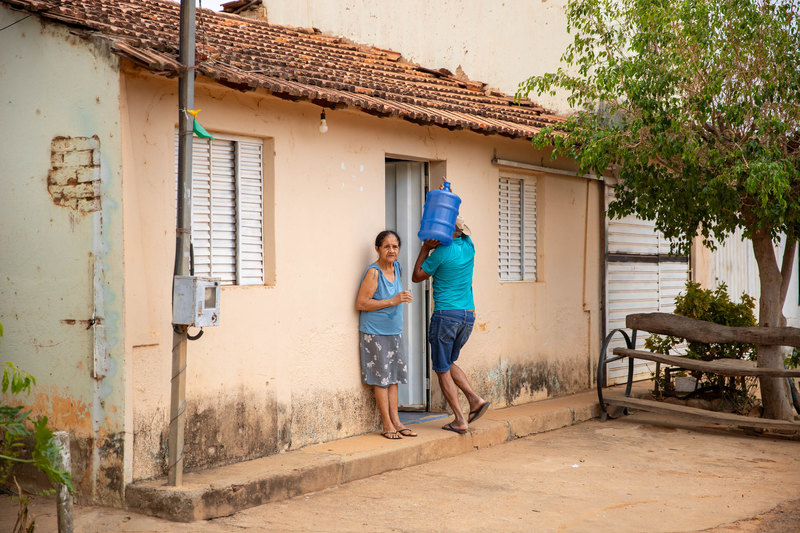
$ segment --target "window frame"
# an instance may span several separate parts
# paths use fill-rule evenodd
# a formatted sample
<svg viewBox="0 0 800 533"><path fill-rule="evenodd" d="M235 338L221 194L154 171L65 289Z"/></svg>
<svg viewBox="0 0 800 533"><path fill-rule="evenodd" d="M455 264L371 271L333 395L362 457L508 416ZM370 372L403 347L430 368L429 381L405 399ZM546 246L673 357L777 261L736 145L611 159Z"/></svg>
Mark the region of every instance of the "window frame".
<svg viewBox="0 0 800 533"><path fill-rule="evenodd" d="M538 178L534 176L503 172L498 176L498 242L498 257L497 264L499 281L503 283L532 282L538 281ZM514 260L515 248L518 255L518 263ZM514 238L513 234L516 230L519 238ZM511 189L518 187L518 193ZM515 273L517 263L519 271Z"/></svg>
<svg viewBox="0 0 800 533"><path fill-rule="evenodd" d="M223 286L262 286L266 284L268 264L266 255L265 230L265 143L263 139L219 134L214 133L214 139L193 138L192 159L192 185L191 240L193 249L192 264L194 275L221 278ZM198 219L202 216L208 216L208 272L198 273L194 251L195 243L207 239L198 237ZM230 147L231 174L215 173L214 144L227 143ZM233 244L232 270L214 270L215 259L223 248L222 243ZM215 229L215 224L220 225L225 222L214 218L222 210L233 211L233 239L219 237L223 230ZM203 182L203 189L208 192L207 214L198 212L198 204L195 200L199 182ZM226 191L232 191L232 202L217 203ZM177 177L178 155L178 131L175 135L175 168ZM257 170L244 168L253 164L245 161L245 157L257 159ZM255 268L251 267L247 270L256 274L245 275L243 263L257 263ZM244 210L246 203L259 205L255 217L253 209ZM251 229L246 233L256 233L255 239L245 237L246 228ZM257 193L245 192L248 188L252 190L257 180ZM197 174L200 167L206 168L207 175ZM255 260L245 258L254 254ZM176 178L176 207L177 203L177 182ZM222 193L215 196L213 192Z"/></svg>

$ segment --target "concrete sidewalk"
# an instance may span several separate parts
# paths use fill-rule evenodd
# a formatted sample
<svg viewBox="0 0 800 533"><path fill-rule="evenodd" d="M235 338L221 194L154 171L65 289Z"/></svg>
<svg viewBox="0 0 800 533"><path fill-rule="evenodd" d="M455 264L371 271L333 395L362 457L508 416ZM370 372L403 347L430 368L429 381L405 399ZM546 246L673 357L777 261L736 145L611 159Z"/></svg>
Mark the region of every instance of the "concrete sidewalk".
<svg viewBox="0 0 800 533"><path fill-rule="evenodd" d="M222 467L184 474L182 486L169 487L164 478L134 483L126 487L126 504L131 510L175 521L188 522L230 515L244 509L339 485L385 472L425 463L502 443L530 435L558 429L599 416L600 410L595 390L503 409L491 409L470 427L466 436L440 429L451 417L413 424L418 437L389 440L376 433L368 434L311 446L298 450Z"/></svg>

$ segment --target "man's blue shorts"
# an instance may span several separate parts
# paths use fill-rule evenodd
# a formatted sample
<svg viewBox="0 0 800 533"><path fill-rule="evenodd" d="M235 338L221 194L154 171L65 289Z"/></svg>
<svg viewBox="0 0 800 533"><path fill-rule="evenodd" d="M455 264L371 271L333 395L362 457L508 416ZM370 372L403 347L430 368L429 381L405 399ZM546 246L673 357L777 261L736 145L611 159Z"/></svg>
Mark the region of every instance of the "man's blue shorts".
<svg viewBox="0 0 800 533"><path fill-rule="evenodd" d="M448 371L453 363L458 359L461 349L467 341L472 331L475 319L474 310L446 310L434 312L431 318L429 332L429 340L431 347L432 368L436 372L442 373Z"/></svg>

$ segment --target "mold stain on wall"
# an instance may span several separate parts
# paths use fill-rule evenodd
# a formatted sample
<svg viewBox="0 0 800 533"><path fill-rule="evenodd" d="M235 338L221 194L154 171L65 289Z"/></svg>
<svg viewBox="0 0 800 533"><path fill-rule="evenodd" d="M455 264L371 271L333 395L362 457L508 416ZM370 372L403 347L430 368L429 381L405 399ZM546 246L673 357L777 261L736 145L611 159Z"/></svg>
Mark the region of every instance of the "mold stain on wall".
<svg viewBox="0 0 800 533"><path fill-rule="evenodd" d="M98 504L116 506L121 506L123 502L124 486L123 450L124 444L124 437L122 433L100 433L97 439L91 436L82 436L70 435L70 445L71 473L76 491L74 497L77 504ZM98 469L93 468L94 457L97 457Z"/></svg>
<svg viewBox="0 0 800 533"><path fill-rule="evenodd" d="M70 436L71 469L76 488L75 498L78 503L88 503L101 502L107 505L122 502L123 488L123 436L110 430L103 425L96 431L92 423L92 407L56 387L50 387L37 393L31 406L32 412L47 414L50 428L68 431ZM93 473L96 461L96 474Z"/></svg>
<svg viewBox="0 0 800 533"><path fill-rule="evenodd" d="M252 392L241 391L232 395L187 400L184 433L184 468L188 471L235 463L277 453L280 447L278 436L288 432L279 426L279 405L272 394L260 399ZM167 464L169 425L164 412L157 412L149 416L137 416L134 436L135 470L134 477L141 478L167 474Z"/></svg>
<svg viewBox="0 0 800 533"><path fill-rule="evenodd" d="M503 360L498 366L482 371L477 371L468 376L481 394L498 403L498 407L503 405L508 406L555 397L585 390L585 365L577 365L574 359L555 361L536 360L513 363Z"/></svg>
<svg viewBox="0 0 800 533"><path fill-rule="evenodd" d="M273 401L269 401L259 407L253 395L240 394L236 397L219 402L188 402L186 414L184 464L187 469L200 468L260 457L277 451L275 424L277 408Z"/></svg>
<svg viewBox="0 0 800 533"><path fill-rule="evenodd" d="M295 449L312 444L339 439L375 430L379 424L379 416L372 391L367 386L347 391L317 391L293 396L292 402L291 421L292 432L289 447Z"/></svg>
<svg viewBox="0 0 800 533"><path fill-rule="evenodd" d="M169 417L166 409L157 409L144 413L137 413L134 418L133 449L133 479L146 479L166 474L167 456L168 452L167 439Z"/></svg>
<svg viewBox="0 0 800 533"><path fill-rule="evenodd" d="M98 474L97 485L102 493L100 501L108 501L105 499L113 497L120 505L122 502L122 496L124 493L123 456L124 444L124 435L121 433L110 433L102 436L98 443L97 450L100 461L100 465Z"/></svg>
<svg viewBox="0 0 800 533"><path fill-rule="evenodd" d="M272 394L260 398L254 393L242 391L234 395L187 400L184 437L184 471L199 470L258 458L309 445L338 439L375 430L379 425L379 416L371 390L365 387L345 392L328 391L315 394L310 392L294 398L291 405L279 403ZM167 464L169 427L166 412L160 409L150 412L137 414L133 439L134 459L134 480L167 476Z"/></svg>

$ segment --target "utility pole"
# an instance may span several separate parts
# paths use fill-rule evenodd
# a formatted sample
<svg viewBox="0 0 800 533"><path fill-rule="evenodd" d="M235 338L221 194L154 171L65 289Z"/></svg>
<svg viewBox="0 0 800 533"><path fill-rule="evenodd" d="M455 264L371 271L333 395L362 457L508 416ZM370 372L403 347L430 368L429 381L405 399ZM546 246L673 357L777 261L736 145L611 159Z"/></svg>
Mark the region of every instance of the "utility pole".
<svg viewBox="0 0 800 533"><path fill-rule="evenodd" d="M178 198L174 276L188 276L190 272L191 211L192 205L191 191L192 167L192 116L186 111L194 107L195 26L195 0L181 0L180 21L180 44L179 61L183 70L179 79L179 153L177 185L178 189ZM185 416L185 394L187 335L188 325L173 325L173 340L170 415L168 450L168 485L177 486L182 484Z"/></svg>

